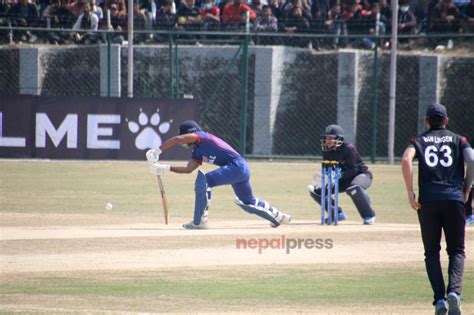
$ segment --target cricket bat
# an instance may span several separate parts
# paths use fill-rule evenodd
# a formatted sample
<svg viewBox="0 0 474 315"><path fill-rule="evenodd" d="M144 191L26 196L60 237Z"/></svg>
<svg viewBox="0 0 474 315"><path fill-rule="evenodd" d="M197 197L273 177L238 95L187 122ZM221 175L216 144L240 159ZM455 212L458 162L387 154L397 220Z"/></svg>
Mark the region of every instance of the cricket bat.
<svg viewBox="0 0 474 315"><path fill-rule="evenodd" d="M157 179L159 187L160 193L161 193L162 201L164 216L165 224L168 225L169 219L168 202L166 194L163 183L161 177L162 176L157 175Z"/></svg>

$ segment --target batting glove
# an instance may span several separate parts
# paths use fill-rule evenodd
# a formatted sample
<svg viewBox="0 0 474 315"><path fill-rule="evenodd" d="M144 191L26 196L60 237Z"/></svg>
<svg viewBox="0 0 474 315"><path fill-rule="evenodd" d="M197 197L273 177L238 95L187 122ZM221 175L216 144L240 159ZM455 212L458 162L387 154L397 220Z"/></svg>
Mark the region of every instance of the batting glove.
<svg viewBox="0 0 474 315"><path fill-rule="evenodd" d="M150 173L154 175L163 175L167 172L170 171L170 165L155 163L151 164L150 165Z"/></svg>
<svg viewBox="0 0 474 315"><path fill-rule="evenodd" d="M146 157L148 161L148 162L153 163L158 162L159 158L159 156L162 152L161 149L151 149L146 152Z"/></svg>

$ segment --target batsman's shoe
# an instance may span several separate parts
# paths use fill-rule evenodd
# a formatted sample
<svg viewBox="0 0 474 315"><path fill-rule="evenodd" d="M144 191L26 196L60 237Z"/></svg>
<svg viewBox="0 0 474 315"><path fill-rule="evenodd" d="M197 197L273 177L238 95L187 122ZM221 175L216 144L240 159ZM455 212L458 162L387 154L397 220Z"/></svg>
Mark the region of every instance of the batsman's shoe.
<svg viewBox="0 0 474 315"><path fill-rule="evenodd" d="M459 295L454 292L450 292L448 295L447 299L448 305L448 315L460 315L461 313L461 300Z"/></svg>
<svg viewBox="0 0 474 315"><path fill-rule="evenodd" d="M363 219L363 224L366 225L373 225L375 222L375 216L371 217L368 217Z"/></svg>
<svg viewBox="0 0 474 315"><path fill-rule="evenodd" d="M207 222L201 222L201 223L197 225L193 223L193 221L189 222L191 223L184 224L182 225L184 229L190 230L207 229L209 228Z"/></svg>
<svg viewBox="0 0 474 315"><path fill-rule="evenodd" d="M435 315L446 315L448 311L448 303L443 299L441 299L437 301L435 305Z"/></svg>
<svg viewBox="0 0 474 315"><path fill-rule="evenodd" d="M269 225L273 228L275 228L283 224L289 224L291 220L291 216L288 215L282 212L279 212L279 213L276 220L280 223L276 224L272 223ZM274 209L276 210L275 207Z"/></svg>
<svg viewBox="0 0 474 315"><path fill-rule="evenodd" d="M466 222L466 227L473 224L474 222L474 215L469 215L468 217L467 215Z"/></svg>
<svg viewBox="0 0 474 315"><path fill-rule="evenodd" d="M343 221L347 219L347 216L343 210L340 210L338 213L338 222ZM329 224L329 218L326 218L325 221L326 224Z"/></svg>

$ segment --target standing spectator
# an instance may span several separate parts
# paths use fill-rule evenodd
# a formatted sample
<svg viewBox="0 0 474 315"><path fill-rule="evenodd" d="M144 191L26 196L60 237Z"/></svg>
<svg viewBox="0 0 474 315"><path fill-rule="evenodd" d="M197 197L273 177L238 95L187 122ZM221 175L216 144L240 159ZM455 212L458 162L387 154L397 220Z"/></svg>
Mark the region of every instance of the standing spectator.
<svg viewBox="0 0 474 315"><path fill-rule="evenodd" d="M254 22L256 18L256 14L254 10L249 6L241 2L241 0L233 0L232 4L225 7L223 13L222 17L221 17L223 25L225 29L237 29L240 27L242 14L248 11L249 17L250 22Z"/></svg>
<svg viewBox="0 0 474 315"><path fill-rule="evenodd" d="M18 0L18 3L10 7L8 14L10 17L12 26L21 27L26 27L31 28L37 26L39 22L39 11L37 7L34 3L31 3L27 0ZM21 30L22 31L14 31L13 36L17 41L33 43L37 41L37 36L33 34L30 30L25 31Z"/></svg>
<svg viewBox="0 0 474 315"><path fill-rule="evenodd" d="M465 6L462 11L461 13L462 25L462 31L465 33L474 33L474 0L471 0L469 4L470 5Z"/></svg>
<svg viewBox="0 0 474 315"><path fill-rule="evenodd" d="M449 307L449 314L461 314L460 297L462 289L462 277L464 269L465 251L465 221L464 204L470 193L474 170L474 158L471 147L466 139L446 129L448 122L447 112L445 106L438 104L428 106L425 119L428 130L412 140L404 152L402 160L402 170L410 206L417 212L420 224L424 250L426 270L434 295L435 314L446 314ZM449 277L449 282L446 290L440 259L440 246L442 231L444 233L449 261L448 273ZM416 157L418 161L418 180L419 196L417 201L414 194L412 162ZM466 163L467 169L465 177L464 168Z"/></svg>
<svg viewBox="0 0 474 315"><path fill-rule="evenodd" d="M201 130L200 126L194 121L184 121L179 128L179 135L172 138L163 143L160 148L149 150L146 154L152 174L163 175L169 171L176 173L190 173L199 168L204 161L218 167L218 168L205 174L199 169L195 184L195 198L194 217L191 222L183 225L184 229L208 229L208 210L211 199L211 188L230 184L236 195L235 203L246 212L257 215L261 218L270 222L270 226L275 228L283 224L287 224L291 221L291 217L272 206L266 201L254 196L250 182L250 170L245 159L228 144L216 136ZM161 153L177 145L181 145L193 149L190 158L186 166L174 166L159 164L159 157Z"/></svg>
<svg viewBox="0 0 474 315"><path fill-rule="evenodd" d="M371 186L373 177L367 166L362 160L360 155L354 145L344 140L344 129L337 125L329 125L321 135L321 145L323 160L338 161L342 175L339 179L339 192L345 192L351 198L363 220L363 225L371 225L375 223L375 212L372 207L370 199L366 191ZM321 189L326 187L316 187L311 184L308 188L311 196L318 204L321 204ZM347 218L345 213L339 206L338 213L338 220L342 221Z"/></svg>
<svg viewBox="0 0 474 315"><path fill-rule="evenodd" d="M292 10L284 19L281 25L281 30L287 33L308 33L310 29L310 21L303 15L303 11L302 7L298 6L294 6ZM288 45L292 45L300 47L305 47L310 43L309 39L298 37L290 37L286 39Z"/></svg>
<svg viewBox="0 0 474 315"><path fill-rule="evenodd" d="M409 0L399 0L398 25L398 34L403 35L411 35L415 34L417 22L415 16L410 9ZM399 39L400 42L409 42L409 39Z"/></svg>
<svg viewBox="0 0 474 315"><path fill-rule="evenodd" d="M277 18L273 15L272 10L270 6L266 5L267 6L263 6L261 16L257 17L257 18L252 29L256 32L265 32L263 33L278 32L278 22ZM272 45L276 42L273 37L269 37L260 35L257 35L256 40L256 44L268 45Z"/></svg>
<svg viewBox="0 0 474 315"><path fill-rule="evenodd" d="M72 34L73 38L76 43L86 44L87 45L96 43L98 40L97 32L98 28L98 18L93 12L92 14L92 9L90 3L85 3L82 14L78 18L76 22L73 27L73 30L77 31L76 33Z"/></svg>
<svg viewBox="0 0 474 315"><path fill-rule="evenodd" d="M431 14L430 19L429 31L433 33L455 33L459 32L460 28L460 14L458 9L452 2L452 0L439 0L439 2L433 9ZM452 47L453 43L452 39L448 39L448 47Z"/></svg>

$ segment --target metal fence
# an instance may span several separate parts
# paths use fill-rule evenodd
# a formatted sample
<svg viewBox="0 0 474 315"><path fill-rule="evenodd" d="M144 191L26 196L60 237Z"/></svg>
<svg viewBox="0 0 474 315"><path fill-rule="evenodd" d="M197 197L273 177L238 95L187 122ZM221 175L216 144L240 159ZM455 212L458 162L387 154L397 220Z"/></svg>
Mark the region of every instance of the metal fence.
<svg viewBox="0 0 474 315"><path fill-rule="evenodd" d="M176 33L162 33L163 42L158 44L142 44L134 47L134 97L168 98L194 98L201 105L201 123L204 128L221 136L247 156L262 156L256 150L255 135L261 121L254 121L256 107L265 93L274 105L271 135L271 149L263 157L320 157L319 134L329 124L338 122L338 99L341 87L340 67L338 51L357 51L356 135L354 139L361 155L384 160L387 156L390 52L377 47L373 49L359 49L363 36L345 36L352 48L343 50L332 47L334 37L323 35L254 34L250 36L240 33L211 33L214 37L210 40L206 33L189 33L194 39ZM110 95L111 72L119 74L120 97L127 96L127 46L113 46L106 43L99 45L6 45L0 46L0 95L29 94L55 96L73 95L90 96ZM437 56L448 61L440 64L437 99L448 107L451 129L470 137L474 136L474 94L474 52L472 48L472 36L453 35L456 49L433 50L434 39L440 42L449 39L445 37L409 37L414 44L402 46L398 56L396 106L395 157L400 157L408 140L419 132L419 110L424 81L421 72L420 53ZM274 50L268 63L257 62L257 55L266 48ZM261 47L262 37L285 45ZM120 52L119 63L112 63L111 46ZM298 43L297 47L288 45L288 39ZM269 74L266 66L272 67ZM375 43L383 42L380 37Z"/></svg>

